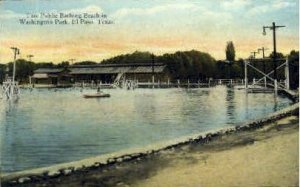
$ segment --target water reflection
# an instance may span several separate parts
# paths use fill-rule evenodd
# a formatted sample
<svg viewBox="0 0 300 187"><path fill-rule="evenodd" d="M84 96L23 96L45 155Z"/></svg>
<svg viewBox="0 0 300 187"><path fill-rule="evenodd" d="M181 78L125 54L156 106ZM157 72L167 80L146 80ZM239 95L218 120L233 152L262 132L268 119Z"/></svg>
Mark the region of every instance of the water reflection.
<svg viewBox="0 0 300 187"><path fill-rule="evenodd" d="M244 96L245 94L245 116L244 116L247 121L249 118L249 106L248 108L249 104L249 100L248 93L246 90ZM264 108L266 107L265 105Z"/></svg>
<svg viewBox="0 0 300 187"><path fill-rule="evenodd" d="M234 96L235 94L234 89L227 89L226 92L226 97L227 105L226 103L227 109L227 114L229 122L229 124L233 124L236 118L234 117L236 116L235 111L235 100Z"/></svg>
<svg viewBox="0 0 300 187"><path fill-rule="evenodd" d="M277 94L274 93L274 107L273 111L277 111L278 109L278 98Z"/></svg>
<svg viewBox="0 0 300 187"><path fill-rule="evenodd" d="M247 119L252 119L266 115L274 110L278 110L290 104L290 100L279 97L276 104L272 94L247 94L242 90L236 90L220 86L211 88L195 89L137 89L133 91L119 90L105 90L113 96L108 99L84 99L81 94L95 92L95 90L66 89L48 90L24 90L18 103L10 104L0 101L0 132L1 166L4 171L15 171L30 168L46 166L58 163L74 161L88 157L134 147L144 146L159 141L172 139L191 134L218 128L243 121Z"/></svg>

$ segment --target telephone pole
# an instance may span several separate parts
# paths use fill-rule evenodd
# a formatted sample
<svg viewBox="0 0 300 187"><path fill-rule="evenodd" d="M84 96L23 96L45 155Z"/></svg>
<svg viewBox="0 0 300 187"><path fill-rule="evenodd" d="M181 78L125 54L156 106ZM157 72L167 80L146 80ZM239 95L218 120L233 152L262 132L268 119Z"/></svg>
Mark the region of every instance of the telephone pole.
<svg viewBox="0 0 300 187"><path fill-rule="evenodd" d="M72 63L69 65L72 65L76 59L72 58L73 59L69 59L69 61Z"/></svg>
<svg viewBox="0 0 300 187"><path fill-rule="evenodd" d="M263 47L258 49L258 54L261 50L262 51L263 63L263 72L266 73L265 60L264 62L265 55L265 51L269 49L267 48Z"/></svg>
<svg viewBox="0 0 300 187"><path fill-rule="evenodd" d="M253 51L255 52L251 52L251 53L253 57L254 60L256 56L256 54L259 52Z"/></svg>
<svg viewBox="0 0 300 187"><path fill-rule="evenodd" d="M31 62L33 56L34 58L34 55L29 54L31 55L27 55L28 60Z"/></svg>
<svg viewBox="0 0 300 187"><path fill-rule="evenodd" d="M12 78L8 77L7 78L2 84L2 88L3 94L7 97L5 98L9 99L18 98L14 96L18 96L19 92L18 82L15 82L16 63L17 55L21 54L20 53L20 50L16 47L11 47L11 48L13 51L13 60L14 58L13 67L13 74Z"/></svg>
<svg viewBox="0 0 300 187"><path fill-rule="evenodd" d="M154 81L155 81L154 78L154 66L155 58L154 54L151 55L152 61L152 83L153 85L152 85L154 89Z"/></svg>
<svg viewBox="0 0 300 187"><path fill-rule="evenodd" d="M12 80L14 86L15 79L16 65L16 59L17 55L21 54L20 53L20 50L16 47L11 47L11 49L12 49L14 53L14 57L13 70L13 75Z"/></svg>
<svg viewBox="0 0 300 187"><path fill-rule="evenodd" d="M273 21L272 26L263 26L263 35L266 35L266 28L271 29L269 30L273 30L273 61L274 65L273 63L274 67L273 65L274 73L274 78L277 82L277 64L276 57L277 59L276 43L276 29L283 27L286 27L284 26L279 26L275 24L275 21L274 23Z"/></svg>

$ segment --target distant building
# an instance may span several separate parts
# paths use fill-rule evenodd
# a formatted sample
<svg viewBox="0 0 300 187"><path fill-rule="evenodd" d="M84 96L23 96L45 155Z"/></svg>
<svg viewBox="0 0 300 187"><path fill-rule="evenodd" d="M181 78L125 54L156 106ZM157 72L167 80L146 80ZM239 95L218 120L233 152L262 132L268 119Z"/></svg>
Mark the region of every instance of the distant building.
<svg viewBox="0 0 300 187"><path fill-rule="evenodd" d="M45 68L37 69L32 77L33 81L32 82L37 84L41 83L46 84L53 84L55 85L68 82L70 83L79 82L92 82L96 83L101 81L103 83L112 83L121 79L133 80L137 80L140 82L145 82L152 81L152 76L154 75L156 81L166 81L169 77L169 73L167 69L165 64L160 63L150 64L108 64L86 65L73 65L66 69L60 68Z"/></svg>
<svg viewBox="0 0 300 187"><path fill-rule="evenodd" d="M107 64L97 65L77 66L73 66L69 68L70 72L75 81L100 81L108 83L112 83L118 78L125 77L125 79L137 80L143 82L152 80L152 75L154 75L157 80L167 79L168 74L166 69L166 65L162 64L155 63L154 65L150 64Z"/></svg>
<svg viewBox="0 0 300 187"><path fill-rule="evenodd" d="M69 83L71 79L70 80L69 70L68 70L64 68L40 68L36 70L35 69L33 76L31 76L31 83L36 84L50 84L57 85L60 83Z"/></svg>

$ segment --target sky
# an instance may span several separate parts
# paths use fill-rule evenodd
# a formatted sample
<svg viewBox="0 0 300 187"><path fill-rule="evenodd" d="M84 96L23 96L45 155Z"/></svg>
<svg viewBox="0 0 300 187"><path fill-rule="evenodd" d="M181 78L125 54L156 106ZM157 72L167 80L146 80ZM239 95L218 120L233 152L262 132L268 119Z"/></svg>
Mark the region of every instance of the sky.
<svg viewBox="0 0 300 187"><path fill-rule="evenodd" d="M225 59L225 49L227 41L233 41L236 52L236 58L248 58L251 52L263 47L269 48L267 54L272 51L272 30L266 29L266 36L262 35L262 26L271 26L273 21L277 24L287 26L277 30L277 51L287 54L294 49L299 51L299 0L169 0L47 0L1 0L0 5L0 63L6 63L13 60L13 53L10 47L17 47L21 50L18 58L25 58L29 55L34 55L32 60L36 62L52 62L57 63L71 59L78 61L92 60L97 62L117 55L129 53L136 51L148 51L157 55L193 49L209 53L217 60ZM40 16L41 13L52 14L76 14L81 15L85 13L92 15L97 13L106 15L105 20L113 21L113 24L98 24L98 19L93 19L94 24L69 24L73 19L68 19L68 25L56 24L46 25L20 24L20 19L35 20L55 20L55 18L31 18L31 15L36 14Z"/></svg>

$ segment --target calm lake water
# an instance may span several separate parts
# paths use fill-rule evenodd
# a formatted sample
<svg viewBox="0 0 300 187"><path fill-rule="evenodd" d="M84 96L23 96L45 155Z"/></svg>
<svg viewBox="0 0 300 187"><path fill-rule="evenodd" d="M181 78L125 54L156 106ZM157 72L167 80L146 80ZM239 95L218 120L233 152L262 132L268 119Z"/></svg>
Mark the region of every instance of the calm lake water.
<svg viewBox="0 0 300 187"><path fill-rule="evenodd" d="M291 104L290 99L279 97L275 103L274 94L247 94L242 90L232 89L222 86L211 88L191 89L191 90L175 88L169 89L153 89L119 90L112 89L104 91L111 94L111 98L91 99L82 98L83 93L94 93L96 90L85 90L81 93L79 89L58 89L21 90L20 100L16 103L9 103L0 98L0 131L1 171L9 172L52 165L59 163L68 162L134 147L139 147L160 141L172 139L187 135L228 126L239 122L264 116Z"/></svg>

